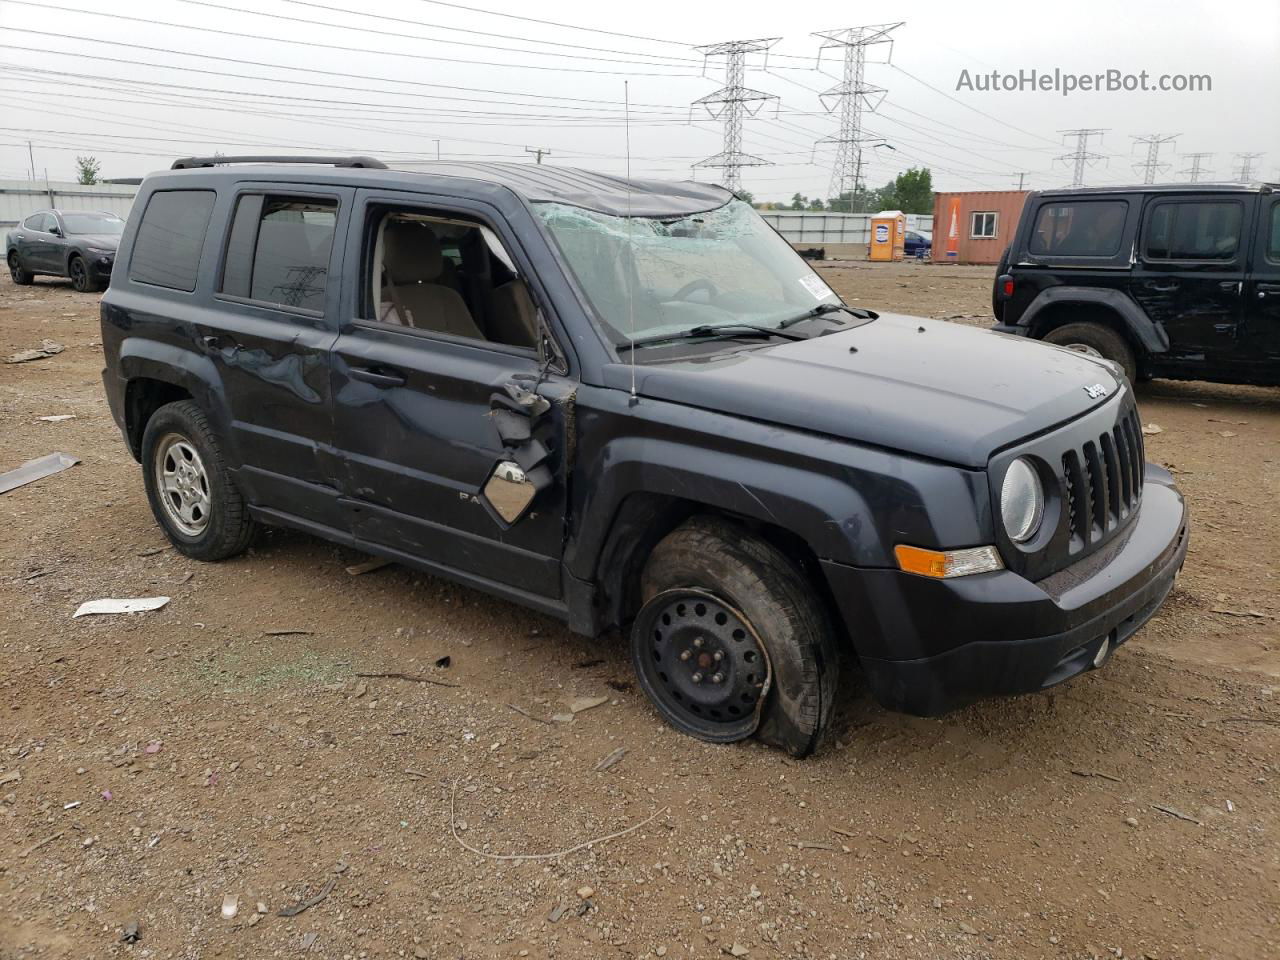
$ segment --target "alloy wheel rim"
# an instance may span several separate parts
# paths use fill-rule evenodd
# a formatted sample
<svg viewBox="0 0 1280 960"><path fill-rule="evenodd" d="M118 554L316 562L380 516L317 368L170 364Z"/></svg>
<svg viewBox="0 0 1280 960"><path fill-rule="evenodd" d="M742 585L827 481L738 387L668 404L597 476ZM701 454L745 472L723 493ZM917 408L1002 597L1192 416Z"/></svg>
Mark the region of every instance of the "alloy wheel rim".
<svg viewBox="0 0 1280 960"><path fill-rule="evenodd" d="M177 434L168 434L157 444L153 467L158 497L172 526L184 535L193 538L201 535L208 526L211 509L210 487L207 471L195 447L187 438Z"/></svg>
<svg viewBox="0 0 1280 960"><path fill-rule="evenodd" d="M762 641L743 614L714 595L699 590L679 589L660 592L643 607L635 623L633 654L643 687L668 721L678 729L712 742L730 742L748 737L756 730L772 678L770 660Z"/></svg>
<svg viewBox="0 0 1280 960"><path fill-rule="evenodd" d="M82 290L86 283L86 272L83 263L77 259L72 261L71 266L71 276L74 287L78 290Z"/></svg>

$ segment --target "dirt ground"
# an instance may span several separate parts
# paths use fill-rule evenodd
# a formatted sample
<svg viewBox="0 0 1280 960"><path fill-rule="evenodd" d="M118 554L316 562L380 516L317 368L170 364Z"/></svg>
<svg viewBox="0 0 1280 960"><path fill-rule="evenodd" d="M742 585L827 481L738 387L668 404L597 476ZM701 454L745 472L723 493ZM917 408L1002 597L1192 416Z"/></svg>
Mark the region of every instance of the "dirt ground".
<svg viewBox="0 0 1280 960"><path fill-rule="evenodd" d="M365 558L295 532L267 531L247 556L213 566L189 561L169 548L149 513L139 476L102 399L96 299L49 280L24 289L0 280L0 358L52 338L67 348L49 359L0 367L0 472L55 450L79 456L80 466L0 496L0 958L530 957L1044 958L1268 958L1280 956L1280 391L1158 381L1139 390L1150 457L1173 468L1194 512L1191 554L1172 600L1106 667L1043 695L989 702L931 721L894 715L870 703L856 675L846 675L833 738L818 756L800 763L754 744L715 748L664 727L634 686L623 645L577 638L548 618L394 565L356 578L343 569ZM841 292L862 305L933 316L987 317L990 268L858 264L822 267ZM71 619L82 600L162 594L173 600L156 613ZM552 852L630 829L625 835L551 860L481 857ZM583 696L608 699L566 721L549 719ZM398 671L450 685L357 675ZM596 764L620 748L624 758L601 771ZM326 894L302 913L279 915Z"/></svg>

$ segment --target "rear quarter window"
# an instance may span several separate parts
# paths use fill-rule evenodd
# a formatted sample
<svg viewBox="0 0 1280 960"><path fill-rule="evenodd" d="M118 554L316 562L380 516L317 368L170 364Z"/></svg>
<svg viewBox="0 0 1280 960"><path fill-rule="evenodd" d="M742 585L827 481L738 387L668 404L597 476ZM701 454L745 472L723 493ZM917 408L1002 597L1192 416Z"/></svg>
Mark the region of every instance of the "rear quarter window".
<svg viewBox="0 0 1280 960"><path fill-rule="evenodd" d="M198 268L216 195L212 190L169 190L152 193L140 222L131 253L129 277L134 281L187 292L195 290Z"/></svg>
<svg viewBox="0 0 1280 960"><path fill-rule="evenodd" d="M1028 252L1038 257L1057 258L1080 257L1107 258L1116 256L1120 250L1128 208L1127 200L1072 200L1046 203L1039 208L1028 244Z"/></svg>

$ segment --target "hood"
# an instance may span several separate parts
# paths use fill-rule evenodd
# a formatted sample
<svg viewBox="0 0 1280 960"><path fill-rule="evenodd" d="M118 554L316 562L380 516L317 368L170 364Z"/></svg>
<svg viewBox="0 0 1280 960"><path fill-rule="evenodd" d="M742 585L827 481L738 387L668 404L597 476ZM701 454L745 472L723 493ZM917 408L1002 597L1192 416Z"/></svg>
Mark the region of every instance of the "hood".
<svg viewBox="0 0 1280 960"><path fill-rule="evenodd" d="M1107 364L1079 353L1033 341L940 321L882 313L879 318L851 329L806 340L703 358L637 367L637 391L640 395L830 435L970 467L984 468L994 451L1070 420L1114 398L1122 384ZM626 388L630 368L621 363L610 366L608 385Z"/></svg>
<svg viewBox="0 0 1280 960"><path fill-rule="evenodd" d="M121 237L113 234L100 235L88 234L73 234L67 239L71 242L81 246L102 249L117 250Z"/></svg>

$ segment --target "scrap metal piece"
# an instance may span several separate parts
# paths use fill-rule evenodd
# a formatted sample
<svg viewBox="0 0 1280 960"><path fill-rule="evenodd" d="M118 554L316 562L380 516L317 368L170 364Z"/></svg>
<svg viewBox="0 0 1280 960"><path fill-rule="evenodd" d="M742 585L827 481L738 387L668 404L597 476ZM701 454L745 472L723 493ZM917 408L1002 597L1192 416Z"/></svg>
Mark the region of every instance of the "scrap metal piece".
<svg viewBox="0 0 1280 960"><path fill-rule="evenodd" d="M171 600L166 595L156 597L119 599L109 598L87 601L81 604L73 615L73 619L88 615L144 612L159 609L166 605Z"/></svg>
<svg viewBox="0 0 1280 960"><path fill-rule="evenodd" d="M0 494L6 493L13 489L62 471L81 462L78 458L60 451L28 461L19 467L0 475Z"/></svg>

